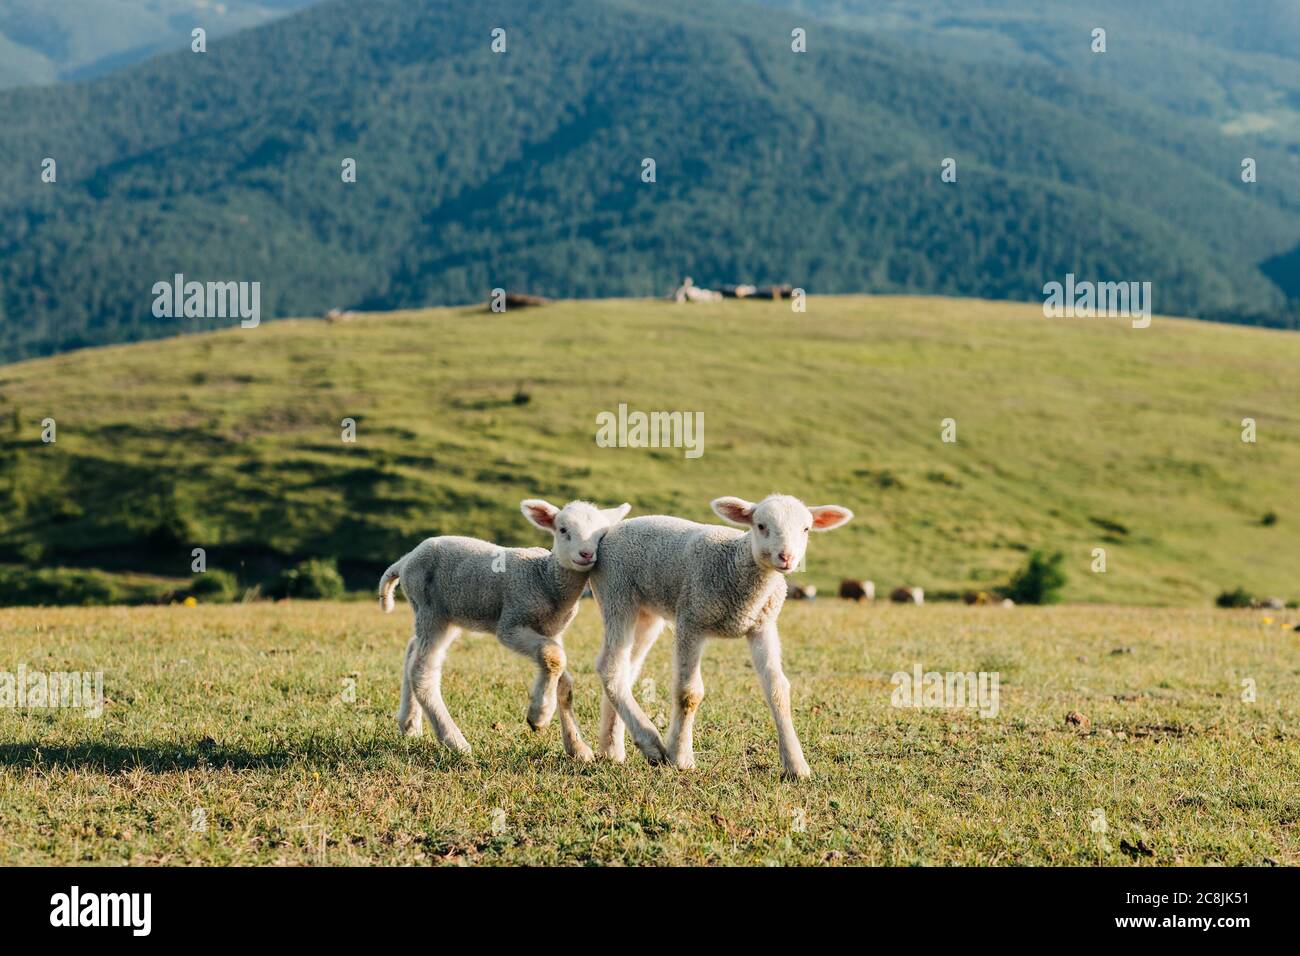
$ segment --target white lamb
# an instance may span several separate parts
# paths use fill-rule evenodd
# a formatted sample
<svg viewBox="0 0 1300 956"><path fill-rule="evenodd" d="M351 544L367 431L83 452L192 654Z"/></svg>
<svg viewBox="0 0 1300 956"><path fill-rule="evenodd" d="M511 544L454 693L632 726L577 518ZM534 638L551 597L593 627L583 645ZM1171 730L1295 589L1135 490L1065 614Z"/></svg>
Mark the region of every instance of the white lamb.
<svg viewBox="0 0 1300 956"><path fill-rule="evenodd" d="M378 588L382 610L393 609L393 592L400 581L415 614L415 632L406 649L398 722L399 730L407 736L422 733L421 711L428 716L442 744L468 754L471 748L451 717L441 695L441 673L447 651L463 629L494 633L505 646L538 662L538 674L532 689L527 721L535 731L549 724L558 705L564 746L568 754L587 763L594 758L571 711L572 681L561 641L564 630L576 615L579 601L605 532L628 513L630 504L603 510L587 502L573 501L560 509L542 500L524 500L520 510L533 525L554 535L553 548L503 548L475 538L444 536L427 539L385 571Z"/></svg>
<svg viewBox="0 0 1300 956"><path fill-rule="evenodd" d="M664 516L646 516L619 523L608 532L601 543L601 559L591 578L604 620L604 643L596 664L606 692L602 705L600 747L603 754L616 761L624 760L624 721L630 727L635 743L652 764L670 760L680 769L694 768L692 733L695 713L704 695L699 663L707 636L748 638L754 667L776 723L783 774L803 778L810 773L792 722L788 681L783 672L776 620L787 594L783 576L801 564L810 531L827 531L849 522L853 512L836 505L808 507L792 496L772 495L755 504L732 496L713 500L712 509L724 519L748 527L746 532ZM649 650L670 616L674 620L673 705L667 747L633 696L632 687Z"/></svg>

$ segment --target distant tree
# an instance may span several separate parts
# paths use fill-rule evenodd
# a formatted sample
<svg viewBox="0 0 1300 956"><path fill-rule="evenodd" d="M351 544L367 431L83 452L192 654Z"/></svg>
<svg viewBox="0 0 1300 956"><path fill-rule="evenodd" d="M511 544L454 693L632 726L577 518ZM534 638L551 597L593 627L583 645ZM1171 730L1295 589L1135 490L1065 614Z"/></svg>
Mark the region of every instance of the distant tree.
<svg viewBox="0 0 1300 956"><path fill-rule="evenodd" d="M1059 591L1065 586L1067 578L1062 566L1064 559L1062 552L1055 552L1049 556L1035 550L1021 569L1014 574L1007 590L1007 595L1018 604L1050 604L1060 601Z"/></svg>
<svg viewBox="0 0 1300 956"><path fill-rule="evenodd" d="M1221 592L1216 599L1216 606L1223 608L1242 608L1251 607L1255 601L1254 596L1239 585L1234 590Z"/></svg>

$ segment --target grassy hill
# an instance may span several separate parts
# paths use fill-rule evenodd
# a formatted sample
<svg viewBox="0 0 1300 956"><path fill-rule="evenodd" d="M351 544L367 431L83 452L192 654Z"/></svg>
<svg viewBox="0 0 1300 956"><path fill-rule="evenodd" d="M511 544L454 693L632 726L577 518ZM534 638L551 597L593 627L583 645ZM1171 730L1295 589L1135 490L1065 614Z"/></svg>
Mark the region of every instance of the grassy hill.
<svg viewBox="0 0 1300 956"><path fill-rule="evenodd" d="M1075 601L1206 604L1224 587L1300 598L1295 556L1300 553L1300 391L1300 338L1293 334L1159 318L1142 331L1119 319L1045 319L1037 306L930 298L813 298L802 316L783 303L734 301L693 307L638 300L573 301L499 315L469 308L368 315L349 321L295 320L134 345L82 351L0 368L0 563L21 576L24 568L92 568L185 583L192 547L207 547L210 567L230 568L252 583L303 557L337 556L352 585L369 588L380 570L426 535L463 532L511 544L543 543L516 511L523 496L633 502L636 514L667 511L707 521L709 500L723 493L755 498L776 490L851 507L859 516L847 529L814 539L807 578L826 588L845 575L947 591L1002 584L1031 548L1062 549L1070 578L1065 597ZM622 403L634 410L704 412L704 455L688 460L681 449L597 448L597 415ZM1108 573L1089 571L1095 547L1108 549ZM940 422L955 418L958 442L940 442ZM1258 422L1258 443L1241 442L1241 420ZM57 421L57 442L42 444L40 422ZM357 422L355 444L340 440L344 418Z"/></svg>
<svg viewBox="0 0 1300 956"><path fill-rule="evenodd" d="M806 15L712 0L670 0L651 6L621 0L352 0L314 5L291 17L214 42L203 56L183 50L84 84L0 94L0 361L190 331L190 322L153 317L152 285L177 273L203 281L259 281L266 317L319 314L336 305L376 311L478 301L498 285L572 298L662 294L686 273L703 282L791 282L816 293L927 293L1031 301L1068 271L1091 279L1151 281L1158 310L1170 313L1275 312L1286 304L1285 281L1260 263L1284 263L1300 241L1300 180L1284 147L1224 133L1052 63L956 62L917 45L813 21ZM1078 30L1062 22L1040 38L1051 49L1078 49ZM795 20L810 29L807 53L790 51ZM1239 181L1243 154L1259 161L1258 183ZM507 53L491 53L491 30L508 29ZM45 157L59 163L56 184L40 179ZM944 158L957 161L957 182L940 181ZM357 160L356 183L342 182L343 159ZM656 160L656 182L641 181L644 158Z"/></svg>

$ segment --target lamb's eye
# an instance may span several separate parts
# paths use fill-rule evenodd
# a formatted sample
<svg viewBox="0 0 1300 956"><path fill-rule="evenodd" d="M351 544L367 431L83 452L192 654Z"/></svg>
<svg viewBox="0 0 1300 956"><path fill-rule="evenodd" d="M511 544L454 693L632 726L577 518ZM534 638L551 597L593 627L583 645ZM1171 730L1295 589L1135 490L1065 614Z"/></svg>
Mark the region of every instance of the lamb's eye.
<svg viewBox="0 0 1300 956"><path fill-rule="evenodd" d="M766 525L760 523L758 526L759 531L765 534L767 531Z"/></svg>
<svg viewBox="0 0 1300 956"><path fill-rule="evenodd" d="M804 529L805 533L811 532L810 531L810 526Z"/></svg>
<svg viewBox="0 0 1300 956"><path fill-rule="evenodd" d="M559 528L561 534L567 537L568 533L567 529L563 527Z"/></svg>

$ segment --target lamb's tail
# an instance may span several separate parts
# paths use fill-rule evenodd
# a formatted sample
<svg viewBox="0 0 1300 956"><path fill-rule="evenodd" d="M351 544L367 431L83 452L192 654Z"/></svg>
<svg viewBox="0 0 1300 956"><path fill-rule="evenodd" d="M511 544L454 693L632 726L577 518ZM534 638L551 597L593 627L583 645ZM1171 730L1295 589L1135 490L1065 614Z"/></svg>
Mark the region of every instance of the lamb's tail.
<svg viewBox="0 0 1300 956"><path fill-rule="evenodd" d="M380 609L385 613L393 611L394 606L394 592L400 580L401 570L405 559L403 558L389 567L382 576L379 586Z"/></svg>

